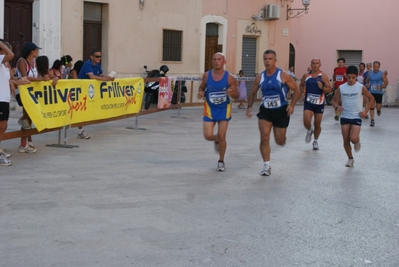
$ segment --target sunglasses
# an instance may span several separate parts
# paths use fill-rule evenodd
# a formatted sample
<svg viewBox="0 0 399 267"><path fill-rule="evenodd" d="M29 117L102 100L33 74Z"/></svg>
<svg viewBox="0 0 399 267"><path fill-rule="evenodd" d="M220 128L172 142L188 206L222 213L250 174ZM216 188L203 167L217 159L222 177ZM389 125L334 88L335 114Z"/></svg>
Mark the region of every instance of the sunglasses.
<svg viewBox="0 0 399 267"><path fill-rule="evenodd" d="M101 55L93 55L93 57L97 58L101 58Z"/></svg>

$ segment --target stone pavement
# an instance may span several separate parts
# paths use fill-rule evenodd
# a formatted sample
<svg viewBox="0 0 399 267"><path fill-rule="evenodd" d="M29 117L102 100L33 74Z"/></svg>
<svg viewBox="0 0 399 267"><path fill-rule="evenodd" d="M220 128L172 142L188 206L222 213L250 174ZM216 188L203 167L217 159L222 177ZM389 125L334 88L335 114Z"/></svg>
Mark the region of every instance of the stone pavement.
<svg viewBox="0 0 399 267"><path fill-rule="evenodd" d="M135 125L135 118L84 127L92 137L88 140L76 139L77 128L68 131L68 144L80 145L72 149L49 147L44 145L57 142L57 132L41 134L33 137L39 152L33 155L17 153L18 140L2 141L2 146L12 154L13 166L0 166L0 267L89 266L188 266L269 266L273 267L302 266L399 266L399 234L398 175L399 141L398 108L384 108L380 117L376 117L376 128L369 127L369 120L365 120L361 131L362 149L355 155L355 167L345 168L346 157L343 149L339 123L334 121L332 107L327 107L322 125L323 131L319 139L320 151L313 151L310 144L304 144L305 131L302 125L302 106L298 106L292 116L285 147L279 147L272 142L272 175L264 178L259 175L262 165L259 149L259 136L256 117L246 119L244 110L235 109L227 136L226 172L216 173L217 158L212 143L205 141L202 135L202 107L183 108L180 115L188 118L170 118L177 115L177 109L140 116L139 125L147 130L130 130L125 127ZM9 123L9 130L17 129L18 112L14 111Z"/></svg>

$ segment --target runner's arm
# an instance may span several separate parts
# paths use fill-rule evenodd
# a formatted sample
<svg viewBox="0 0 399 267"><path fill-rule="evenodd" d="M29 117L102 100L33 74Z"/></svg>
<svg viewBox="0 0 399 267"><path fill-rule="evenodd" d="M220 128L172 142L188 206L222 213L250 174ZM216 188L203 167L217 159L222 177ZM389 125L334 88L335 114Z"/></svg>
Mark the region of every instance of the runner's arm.
<svg viewBox="0 0 399 267"><path fill-rule="evenodd" d="M237 89L237 84L235 78L230 74L228 77L229 88L227 90L227 94L234 99L237 99L239 97L239 93Z"/></svg>
<svg viewBox="0 0 399 267"><path fill-rule="evenodd" d="M197 99L202 99L204 97L205 93L204 94L206 87L206 82L208 77L208 73L204 73L202 79L202 81L199 87L197 97L199 98Z"/></svg>
<svg viewBox="0 0 399 267"><path fill-rule="evenodd" d="M343 107L338 104L339 103L341 103L340 87L338 87L335 92L334 95L334 96L331 102L332 106L333 106L336 113L341 112L343 111Z"/></svg>

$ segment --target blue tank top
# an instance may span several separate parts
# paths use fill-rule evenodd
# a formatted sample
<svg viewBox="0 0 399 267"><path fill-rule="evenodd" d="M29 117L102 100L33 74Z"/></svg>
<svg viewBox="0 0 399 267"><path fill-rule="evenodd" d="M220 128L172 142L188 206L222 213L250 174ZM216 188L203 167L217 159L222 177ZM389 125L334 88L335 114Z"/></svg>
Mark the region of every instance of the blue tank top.
<svg viewBox="0 0 399 267"><path fill-rule="evenodd" d="M208 71L208 77L206 83L205 97L207 103L211 109L216 108L225 109L230 102L230 99L227 94L226 91L229 86L228 80L228 76L229 74L226 70L225 72L222 79L218 81L214 81L212 77L212 71Z"/></svg>
<svg viewBox="0 0 399 267"><path fill-rule="evenodd" d="M322 83L324 86L324 82L322 80L322 72L321 72L316 76L318 77L313 78L311 73L309 73L307 78L305 80L306 94L305 101L311 104L319 105L323 105L324 103L324 94L323 90L320 89L317 83L318 81Z"/></svg>
<svg viewBox="0 0 399 267"><path fill-rule="evenodd" d="M267 76L266 72L264 70L261 74L261 77L259 85L261 89L262 95L262 101L261 105L268 109L276 109L281 108L287 105L287 97L288 89L286 85L282 83L281 76L282 70L278 67L275 72L271 76Z"/></svg>
<svg viewBox="0 0 399 267"><path fill-rule="evenodd" d="M370 82L369 80L370 87L369 89L371 94L383 94L383 90L379 90L378 91L377 86L382 86L383 82L382 75L382 71L378 71L376 74L374 71L370 71L369 74Z"/></svg>

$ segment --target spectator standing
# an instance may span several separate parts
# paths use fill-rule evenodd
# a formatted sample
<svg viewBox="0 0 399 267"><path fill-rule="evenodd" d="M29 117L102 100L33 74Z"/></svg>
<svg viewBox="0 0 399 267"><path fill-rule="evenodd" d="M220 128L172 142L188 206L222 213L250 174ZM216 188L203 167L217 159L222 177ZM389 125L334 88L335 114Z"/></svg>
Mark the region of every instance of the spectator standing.
<svg viewBox="0 0 399 267"><path fill-rule="evenodd" d="M62 72L62 79L67 79L69 77L71 69L73 65L72 62L73 60L71 56L69 55L65 55L61 57L62 67L61 74Z"/></svg>
<svg viewBox="0 0 399 267"><path fill-rule="evenodd" d="M244 103L247 99L247 94L246 81L244 80L240 80L242 81L238 81L237 87L238 87L239 94L239 98L237 99L239 102L238 108L241 109L245 109L244 104ZM244 73L243 70L240 70L239 73L239 77L244 77Z"/></svg>
<svg viewBox="0 0 399 267"><path fill-rule="evenodd" d="M93 49L90 54L90 58L85 62L84 63L78 75L78 79L93 79L103 81L112 81L115 79L114 77L106 76L104 74L100 64L102 55L100 50L96 49ZM82 128L81 129L80 127L79 132L77 137L80 139L88 139L91 137L90 136L86 134Z"/></svg>

